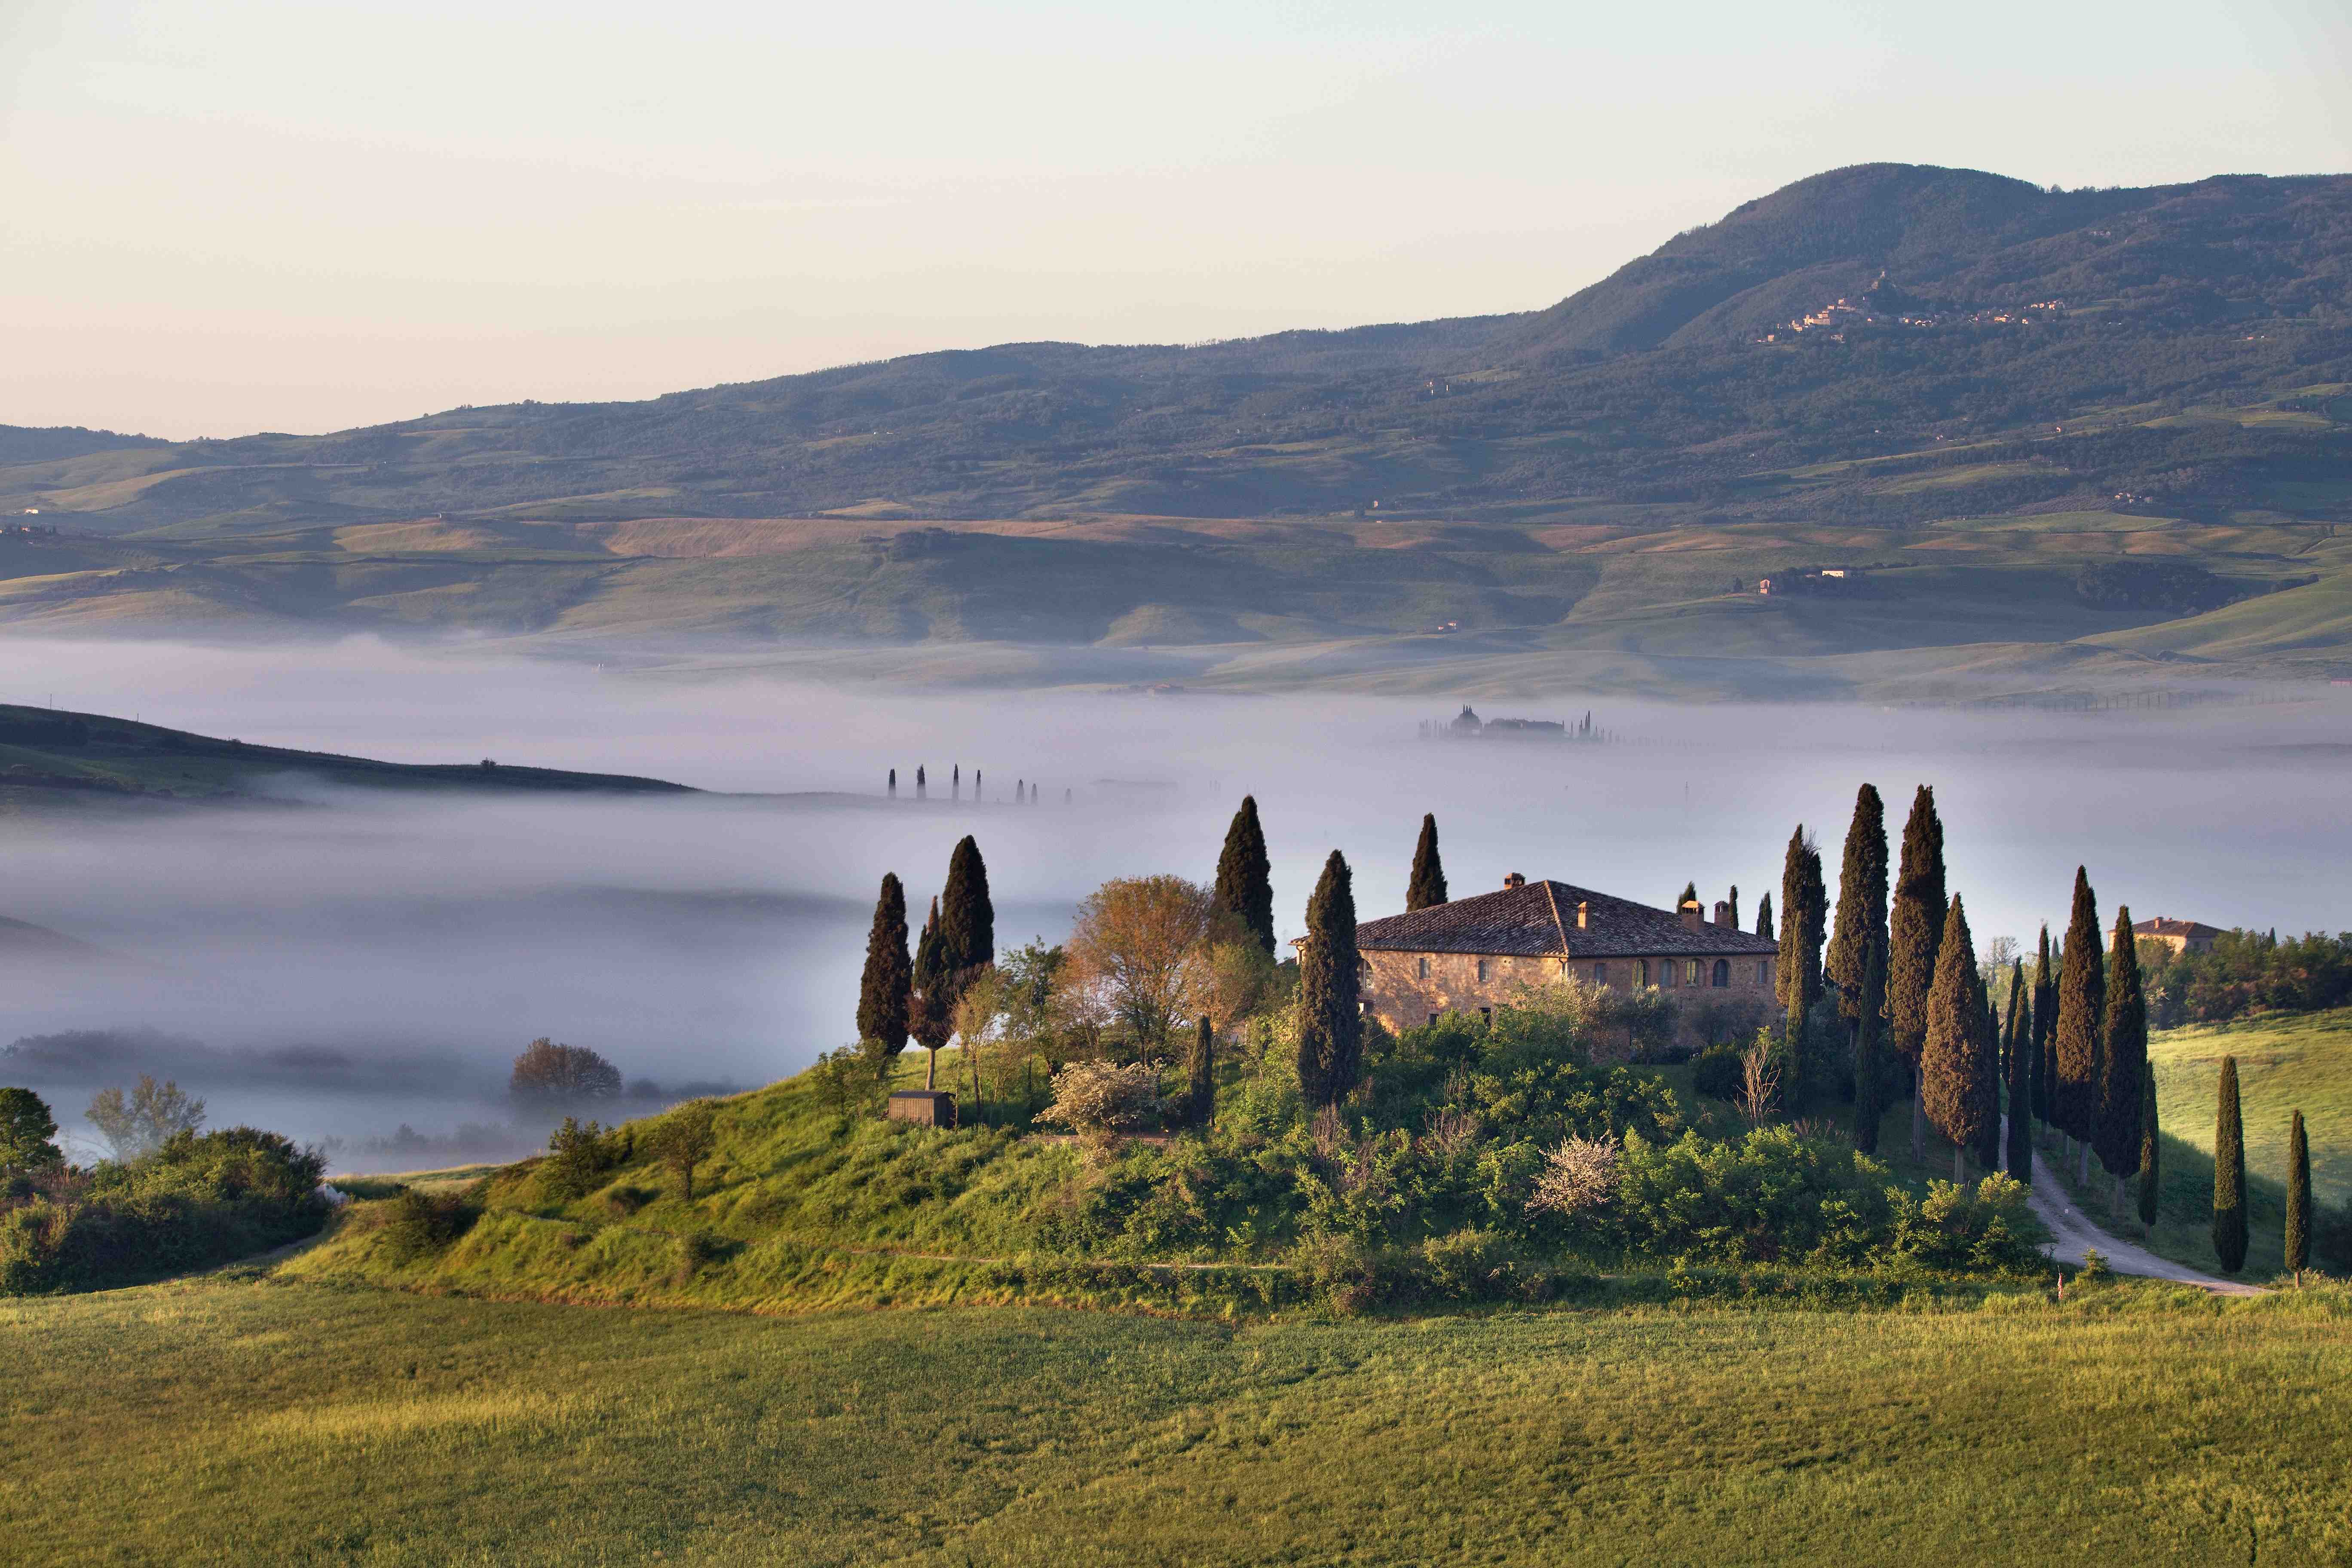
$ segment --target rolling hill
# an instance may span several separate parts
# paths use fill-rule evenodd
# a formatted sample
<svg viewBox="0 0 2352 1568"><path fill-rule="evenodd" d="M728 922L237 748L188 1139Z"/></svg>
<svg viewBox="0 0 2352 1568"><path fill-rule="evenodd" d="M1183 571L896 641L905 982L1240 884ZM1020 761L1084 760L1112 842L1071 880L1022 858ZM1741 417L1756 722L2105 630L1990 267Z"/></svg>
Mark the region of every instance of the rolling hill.
<svg viewBox="0 0 2352 1568"><path fill-rule="evenodd" d="M2153 189L2058 192L1976 172L1878 163L1805 179L1680 237L1544 311L1183 346L1034 343L929 354L616 405L509 405L330 435L168 444L78 430L0 432L0 506L34 531L0 534L0 625L20 630L265 635L494 630L553 642L672 637L861 647L973 641L1058 648L1202 650L1154 673L1262 685L1273 649L1335 651L1281 678L1445 685L1595 680L1682 689L1858 689L1853 674L1820 661L1937 647L1971 668L2010 646L2032 680L2169 658L2235 674L2340 674L2350 667L2342 522L2352 506L2352 177L2227 177ZM2218 573L2238 602L2199 617L2089 609L2069 589L2082 565L2114 556L2178 559ZM1886 562L1871 595L1795 607L1755 603L1754 578L1829 560ZM1055 659L1039 679L1090 679L1102 661ZM1708 676L1688 658L1751 661Z"/></svg>

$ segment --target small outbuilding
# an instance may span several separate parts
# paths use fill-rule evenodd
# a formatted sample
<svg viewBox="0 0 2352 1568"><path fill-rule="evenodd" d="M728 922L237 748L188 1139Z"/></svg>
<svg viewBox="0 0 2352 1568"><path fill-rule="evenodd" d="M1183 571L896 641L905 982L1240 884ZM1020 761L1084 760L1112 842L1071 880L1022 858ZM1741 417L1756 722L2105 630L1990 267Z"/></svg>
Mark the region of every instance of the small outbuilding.
<svg viewBox="0 0 2352 1568"><path fill-rule="evenodd" d="M918 1124L952 1129L957 1123L957 1103L953 1094L946 1091L908 1089L894 1091L888 1096L887 1113L888 1119L908 1121Z"/></svg>

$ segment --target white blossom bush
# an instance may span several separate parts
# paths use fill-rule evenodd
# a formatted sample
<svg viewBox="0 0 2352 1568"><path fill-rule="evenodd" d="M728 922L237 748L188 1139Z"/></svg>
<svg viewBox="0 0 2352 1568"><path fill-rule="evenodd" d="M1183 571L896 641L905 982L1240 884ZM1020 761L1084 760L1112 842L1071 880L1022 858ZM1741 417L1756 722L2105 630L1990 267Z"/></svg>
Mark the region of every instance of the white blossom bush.
<svg viewBox="0 0 2352 1568"><path fill-rule="evenodd" d="M1570 1138L1550 1152L1527 1205L1528 1213L1551 1213L1565 1218L1587 1213L1604 1205L1616 1194L1620 1149L1612 1139Z"/></svg>
<svg viewBox="0 0 2352 1568"><path fill-rule="evenodd" d="M1118 1064L1095 1060L1071 1063L1052 1078L1053 1101L1037 1120L1066 1127L1080 1134L1124 1131L1144 1125L1160 1112L1163 1103L1160 1091L1160 1068L1157 1063Z"/></svg>

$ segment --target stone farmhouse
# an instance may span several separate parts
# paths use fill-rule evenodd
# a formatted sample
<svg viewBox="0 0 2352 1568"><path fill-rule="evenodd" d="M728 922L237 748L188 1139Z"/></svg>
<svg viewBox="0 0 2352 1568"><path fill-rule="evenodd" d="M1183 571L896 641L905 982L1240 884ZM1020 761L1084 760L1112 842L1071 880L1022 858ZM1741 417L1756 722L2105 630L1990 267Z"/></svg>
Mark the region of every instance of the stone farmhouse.
<svg viewBox="0 0 2352 1568"><path fill-rule="evenodd" d="M2154 919L2138 922L2132 929L2136 938L2155 940L2164 942L2177 953L2210 952L2216 938L2224 934L2220 929L2200 922L2160 916Z"/></svg>
<svg viewBox="0 0 2352 1568"><path fill-rule="evenodd" d="M1678 910L1657 909L1554 880L1529 881L1514 871L1500 890L1358 924L1356 937L1363 965L1360 984L1364 1011L1392 1030L1431 1023L1448 1011L1489 1015L1518 988L1572 978L1593 984L1723 994L1768 1001L1773 996L1776 942L1737 929L1727 905L1719 901L1710 921L1696 901L1685 901Z"/></svg>

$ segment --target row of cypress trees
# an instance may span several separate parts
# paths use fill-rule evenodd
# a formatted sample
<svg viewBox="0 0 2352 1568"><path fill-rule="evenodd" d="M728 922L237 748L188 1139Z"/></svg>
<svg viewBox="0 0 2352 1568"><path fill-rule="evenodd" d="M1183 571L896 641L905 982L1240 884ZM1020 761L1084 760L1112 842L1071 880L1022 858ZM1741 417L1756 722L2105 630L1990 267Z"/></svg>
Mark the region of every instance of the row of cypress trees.
<svg viewBox="0 0 2352 1568"><path fill-rule="evenodd" d="M2223 1057L2217 1090L2213 1207L2211 1239L2223 1273L2237 1273L2243 1268L2249 1246L2249 1203L2238 1067L2233 1055ZM2308 1141L2303 1112L2298 1108L2291 1116L2283 1254L2283 1266L2299 1283L2309 1264L2314 1216Z"/></svg>
<svg viewBox="0 0 2352 1568"><path fill-rule="evenodd" d="M1298 945L1300 1022L1297 1062L1301 1089L1310 1104L1333 1105L1353 1089L1360 1079L1362 1032L1357 926L1351 868L1336 848L1328 856L1306 910L1306 934ZM1217 868L1213 891L1217 902L1234 914L1271 956L1276 952L1269 857L1255 796L1244 796L1229 826ZM1425 816L1414 858L1407 908L1419 909L1448 901L1433 816ZM1195 1055L1195 1076L1203 1078L1212 1039L1204 1019Z"/></svg>
<svg viewBox="0 0 2352 1568"><path fill-rule="evenodd" d="M911 1037L927 1049L926 1089L936 1087L936 1052L952 1037L954 1007L968 985L995 960L993 913L985 864L973 837L967 835L952 849L944 890L930 901L929 913L910 959L906 900L902 882L894 872L883 876L869 935L856 1015L860 1037L879 1042L887 1058L896 1058Z"/></svg>

